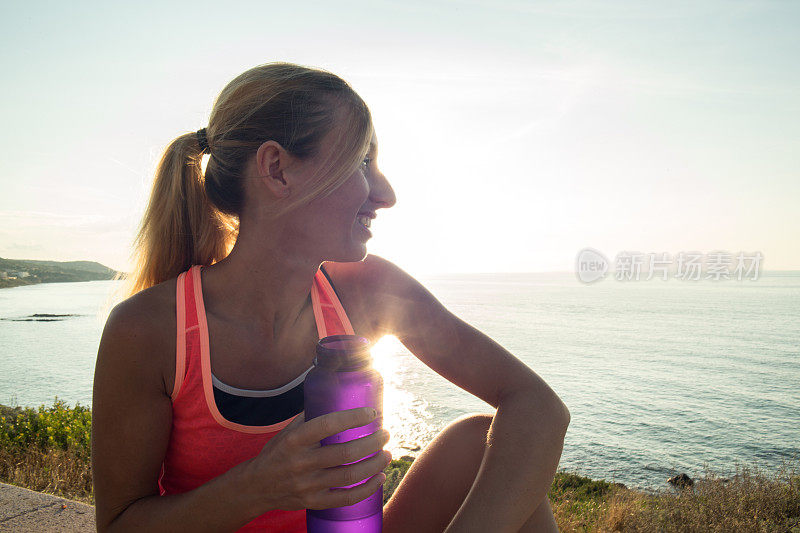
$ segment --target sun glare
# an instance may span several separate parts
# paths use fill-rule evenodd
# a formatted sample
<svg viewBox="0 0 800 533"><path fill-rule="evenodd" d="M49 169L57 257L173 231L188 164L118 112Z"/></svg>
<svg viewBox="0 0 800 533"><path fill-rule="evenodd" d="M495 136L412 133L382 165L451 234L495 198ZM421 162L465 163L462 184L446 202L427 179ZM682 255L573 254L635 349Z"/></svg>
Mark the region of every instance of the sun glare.
<svg viewBox="0 0 800 533"><path fill-rule="evenodd" d="M391 369L392 356L402 351L404 348L401 342L394 335L385 335L373 344L371 351L373 359L373 367L381 374L385 381L388 381L391 377L390 373Z"/></svg>
<svg viewBox="0 0 800 533"><path fill-rule="evenodd" d="M407 373L410 358L414 358L394 335L387 335L378 340L372 347L373 366L383 377L383 427L390 432L391 437L385 448L391 451L395 458L420 449L421 438L425 436L430 428L425 418L427 406L426 402L417 398L403 386L403 375Z"/></svg>
<svg viewBox="0 0 800 533"><path fill-rule="evenodd" d="M376 342L371 351L373 358L373 366L381 375L383 379L383 427L389 431L391 435L390 439L385 448L391 451L394 457L398 456L395 450L399 449L401 444L398 438L398 434L403 418L401 412L408 402L407 393L401 390L396 368L396 356L405 348L394 335L386 335Z"/></svg>

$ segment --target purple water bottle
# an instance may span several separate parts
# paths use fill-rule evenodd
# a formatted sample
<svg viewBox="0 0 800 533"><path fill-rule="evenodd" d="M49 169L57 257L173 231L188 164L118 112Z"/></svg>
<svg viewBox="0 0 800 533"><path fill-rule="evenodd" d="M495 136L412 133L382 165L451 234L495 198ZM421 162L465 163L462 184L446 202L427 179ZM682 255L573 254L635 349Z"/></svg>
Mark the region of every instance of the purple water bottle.
<svg viewBox="0 0 800 533"><path fill-rule="evenodd" d="M383 396L383 378L373 367L370 350L372 345L368 339L355 335L333 335L322 338L317 345L314 367L306 376L304 384L305 419L309 420L331 412L362 407L374 407L380 415L367 425L343 431L321 440L322 446L350 441L377 432L382 428ZM379 533L382 529L382 507L383 498L381 485L372 495L354 505L318 510L306 509L307 529L308 533ZM355 487L367 480L363 480L341 488Z"/></svg>

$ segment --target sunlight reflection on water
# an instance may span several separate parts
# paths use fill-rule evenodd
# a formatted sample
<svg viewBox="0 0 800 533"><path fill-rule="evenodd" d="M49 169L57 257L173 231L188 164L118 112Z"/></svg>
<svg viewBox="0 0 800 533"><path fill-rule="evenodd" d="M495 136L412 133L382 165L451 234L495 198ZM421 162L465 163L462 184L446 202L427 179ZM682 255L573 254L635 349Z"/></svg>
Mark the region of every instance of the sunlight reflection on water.
<svg viewBox="0 0 800 533"><path fill-rule="evenodd" d="M405 348L395 336L385 336L376 342L372 350L373 365L384 379L384 427L391 433L391 438L385 447L392 452L394 459L412 452L417 452L435 436L436 428L430 421L434 416L428 411L428 402L417 397L405 388L403 376L408 375L404 367L407 363L407 358L404 354Z"/></svg>

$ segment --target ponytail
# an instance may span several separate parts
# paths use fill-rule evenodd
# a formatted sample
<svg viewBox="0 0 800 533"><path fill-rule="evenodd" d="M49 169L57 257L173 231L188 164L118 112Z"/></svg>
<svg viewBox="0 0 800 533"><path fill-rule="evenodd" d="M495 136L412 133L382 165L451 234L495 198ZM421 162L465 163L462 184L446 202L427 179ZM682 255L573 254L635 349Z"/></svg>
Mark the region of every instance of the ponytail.
<svg viewBox="0 0 800 533"><path fill-rule="evenodd" d="M150 199L134 242L134 271L125 278L127 282L126 296L130 296L140 291L172 278L196 264L211 265L227 256L238 234L238 220L214 207L206 193L201 164L203 154L195 133L185 133L170 143L162 155L156 171Z"/></svg>

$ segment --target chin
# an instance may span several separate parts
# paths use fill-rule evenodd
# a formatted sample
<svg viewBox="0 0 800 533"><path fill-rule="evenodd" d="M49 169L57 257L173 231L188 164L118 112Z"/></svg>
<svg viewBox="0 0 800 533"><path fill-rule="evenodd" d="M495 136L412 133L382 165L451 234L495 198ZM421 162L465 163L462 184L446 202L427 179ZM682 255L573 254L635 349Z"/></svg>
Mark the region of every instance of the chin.
<svg viewBox="0 0 800 533"><path fill-rule="evenodd" d="M366 243L363 243L357 253L353 254L352 258L348 259L347 263L348 262L359 262L364 260L368 254Z"/></svg>
<svg viewBox="0 0 800 533"><path fill-rule="evenodd" d="M331 254L331 258L325 260L335 262L359 262L364 260L368 254L367 245L365 241L360 243L351 241L350 246L341 248L335 253Z"/></svg>

